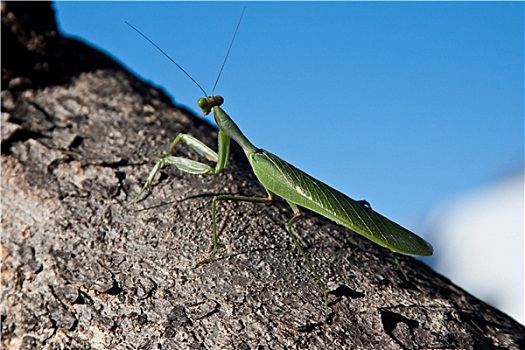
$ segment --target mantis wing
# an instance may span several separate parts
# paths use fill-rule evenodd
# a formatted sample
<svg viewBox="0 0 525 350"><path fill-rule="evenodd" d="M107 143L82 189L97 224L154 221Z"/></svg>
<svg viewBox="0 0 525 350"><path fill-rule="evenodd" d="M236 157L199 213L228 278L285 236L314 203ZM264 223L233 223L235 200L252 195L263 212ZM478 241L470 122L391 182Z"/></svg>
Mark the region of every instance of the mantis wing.
<svg viewBox="0 0 525 350"><path fill-rule="evenodd" d="M430 256L433 252L432 246L420 237L364 205L305 173L275 155L263 150L258 150L257 152L249 154L248 158L257 177L263 186L269 191L301 207L306 208L350 229L376 243L394 252L410 255L421 256Z"/></svg>

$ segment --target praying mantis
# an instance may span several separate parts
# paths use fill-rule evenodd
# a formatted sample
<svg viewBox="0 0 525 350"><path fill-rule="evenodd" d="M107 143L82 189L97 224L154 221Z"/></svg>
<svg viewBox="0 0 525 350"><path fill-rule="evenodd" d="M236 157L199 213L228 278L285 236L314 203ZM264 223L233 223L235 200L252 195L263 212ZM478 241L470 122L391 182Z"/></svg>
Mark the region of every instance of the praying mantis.
<svg viewBox="0 0 525 350"><path fill-rule="evenodd" d="M329 314L327 288L308 257L292 229L292 225L302 215L301 208L305 208L329 219L361 235L394 253L416 256L430 256L433 252L432 246L420 237L373 210L368 202L353 200L344 194L307 174L275 155L252 144L231 118L221 107L224 101L223 97L213 94L230 52L242 18L242 13L210 96L177 62L141 32L130 24L126 23L154 46L191 79L205 95L196 102L205 116L211 112L218 127L218 151L216 152L199 140L188 134L179 133L171 143L170 147L158 161L150 172L145 184L139 192L128 204L136 203L146 190L150 188L157 173L164 166L172 166L184 172L202 175L218 175L226 167L230 151L230 140L233 139L243 150L255 175L267 193L267 197L255 197L235 195L217 195L213 197L211 205L212 217L212 250L206 258L198 262L198 266L211 262L216 255L218 242L216 209L219 201L239 201L259 203L270 203L276 196L284 199L290 206L294 214L285 225L286 230L305 261L323 293L326 324ZM214 167L197 161L172 155L180 141L215 163ZM397 265L401 267L394 255Z"/></svg>

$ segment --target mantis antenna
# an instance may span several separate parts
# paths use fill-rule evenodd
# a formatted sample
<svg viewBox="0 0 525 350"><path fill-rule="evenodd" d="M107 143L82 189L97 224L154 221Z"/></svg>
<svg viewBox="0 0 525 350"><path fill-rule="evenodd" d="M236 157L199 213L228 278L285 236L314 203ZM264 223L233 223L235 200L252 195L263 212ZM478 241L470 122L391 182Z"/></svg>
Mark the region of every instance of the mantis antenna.
<svg viewBox="0 0 525 350"><path fill-rule="evenodd" d="M207 94L200 84L185 70L161 48L150 39L144 34L128 22L126 20L125 23L129 26L149 42L156 48L164 55L173 63L188 77L196 84L203 93L207 96Z"/></svg>
<svg viewBox="0 0 525 350"><path fill-rule="evenodd" d="M203 92L205 96L209 96L200 84L180 65L168 54L160 47L148 37L139 30L129 23L130 22L125 21L125 23L139 34L151 44L165 56L181 70L190 80L196 84L199 89ZM233 36L228 49L224 60L220 69L212 90L212 97L221 75L226 63L236 37L243 16L245 11L244 7L239 19Z"/></svg>
<svg viewBox="0 0 525 350"><path fill-rule="evenodd" d="M239 28L245 11L245 7L244 7L241 14L239 19L233 36L227 51L225 58L221 67L218 75L212 89L212 97L214 94L214 90L217 85L222 73L231 50L237 34Z"/></svg>

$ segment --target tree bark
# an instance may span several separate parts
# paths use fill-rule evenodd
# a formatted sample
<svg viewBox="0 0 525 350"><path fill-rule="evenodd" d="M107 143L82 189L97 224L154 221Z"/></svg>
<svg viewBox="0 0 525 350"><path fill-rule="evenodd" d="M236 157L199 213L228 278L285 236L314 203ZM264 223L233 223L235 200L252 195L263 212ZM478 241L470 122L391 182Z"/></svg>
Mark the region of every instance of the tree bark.
<svg viewBox="0 0 525 350"><path fill-rule="evenodd" d="M215 261L195 269L195 263L209 252L211 237L211 195L221 193L264 196L241 150L234 146L227 169L219 176L197 176L166 168L155 181L153 191L134 207L125 204L138 192L153 165L177 133L188 133L215 147L217 129L173 103L161 91L139 80L115 61L81 42L59 34L50 2L2 2L2 231L0 253L2 264L2 347L16 349L105 349L109 348L174 349L301 349L514 349L525 348L525 327L472 296L418 261L405 256L400 259L412 282L405 283L389 251L311 212L294 227L319 273L330 289L331 324L323 326L323 299L315 280L283 228L292 213L285 202L278 200L269 206L251 203L219 203L220 246ZM176 153L196 160L201 156L182 146Z"/></svg>

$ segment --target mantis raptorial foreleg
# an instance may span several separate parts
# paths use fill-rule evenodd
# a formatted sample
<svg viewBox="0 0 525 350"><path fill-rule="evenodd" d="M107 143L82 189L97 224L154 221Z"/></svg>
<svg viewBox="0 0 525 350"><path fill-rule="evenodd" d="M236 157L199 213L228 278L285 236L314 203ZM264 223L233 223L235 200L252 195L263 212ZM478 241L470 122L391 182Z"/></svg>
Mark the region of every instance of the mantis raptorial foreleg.
<svg viewBox="0 0 525 350"><path fill-rule="evenodd" d="M137 202L140 197L151 185L155 176L163 165L168 165L173 166L182 171L193 174L204 174L217 175L223 170L228 160L230 149L230 136L219 130L218 137L218 153L214 151L201 141L188 134L179 133L172 142L169 148L157 162L151 171L144 186L135 197L131 200L129 204ZM186 158L171 156L179 142L184 143L192 149L204 155L207 159L216 163L215 169L207 164L199 162Z"/></svg>

